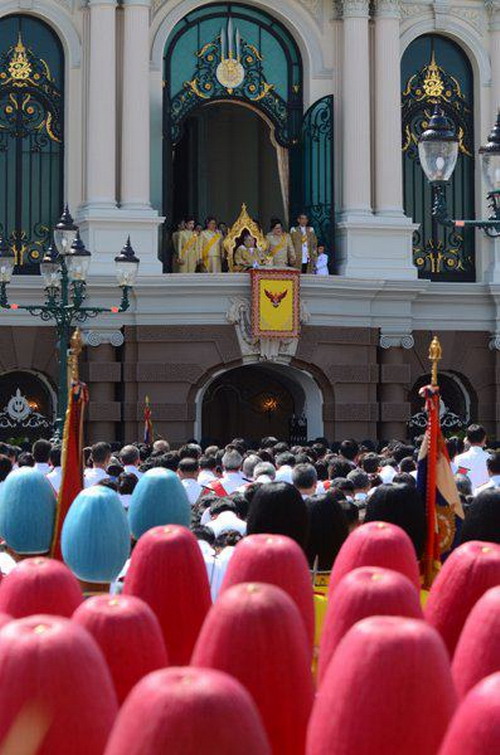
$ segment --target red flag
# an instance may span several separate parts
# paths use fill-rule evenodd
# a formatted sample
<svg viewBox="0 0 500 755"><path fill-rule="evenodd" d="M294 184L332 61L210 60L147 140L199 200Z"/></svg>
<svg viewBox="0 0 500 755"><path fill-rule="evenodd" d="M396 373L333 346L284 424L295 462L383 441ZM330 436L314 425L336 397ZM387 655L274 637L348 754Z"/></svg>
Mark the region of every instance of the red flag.
<svg viewBox="0 0 500 755"><path fill-rule="evenodd" d="M150 445L152 444L153 440L153 432L152 413L150 405L149 397L147 396L145 397L144 420L144 443Z"/></svg>
<svg viewBox="0 0 500 755"><path fill-rule="evenodd" d="M58 495L54 533L51 551L51 557L62 560L60 540L63 523L66 515L73 501L83 487L83 422L85 405L88 401L88 390L85 383L78 381L73 381L70 389L68 407L66 413L63 436L62 453L62 480Z"/></svg>
<svg viewBox="0 0 500 755"><path fill-rule="evenodd" d="M449 458L440 424L440 399L439 388L433 385L429 385L422 388L419 393L426 402L425 406L428 416L428 424L426 434L419 453L417 477L417 487L424 497L426 505L427 530L426 545L422 563L423 586L428 590L441 566L441 557L453 548L457 532L457 527L464 516L459 494L454 480Z"/></svg>

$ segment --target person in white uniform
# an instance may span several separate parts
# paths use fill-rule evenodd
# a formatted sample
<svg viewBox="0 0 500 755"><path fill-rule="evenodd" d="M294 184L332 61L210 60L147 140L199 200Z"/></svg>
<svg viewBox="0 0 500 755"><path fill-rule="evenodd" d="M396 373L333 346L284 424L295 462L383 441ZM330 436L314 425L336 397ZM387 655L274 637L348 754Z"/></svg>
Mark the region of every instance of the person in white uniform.
<svg viewBox="0 0 500 755"><path fill-rule="evenodd" d="M456 456L454 460L458 473L467 475L471 481L472 488L476 489L488 482L489 476L487 466L488 453L484 449L486 442L486 433L482 425L469 425L467 430L466 439L469 443L469 450Z"/></svg>
<svg viewBox="0 0 500 755"><path fill-rule="evenodd" d="M491 488L500 488L500 452L496 452L489 456L486 463L489 476L489 480L485 483L474 490L474 495Z"/></svg>
<svg viewBox="0 0 500 755"><path fill-rule="evenodd" d="M92 468L86 469L84 473L84 485L86 488L97 484L102 480L108 477L107 471L107 467L110 461L111 455L111 448L109 444L104 442L100 442L93 445L91 449Z"/></svg>

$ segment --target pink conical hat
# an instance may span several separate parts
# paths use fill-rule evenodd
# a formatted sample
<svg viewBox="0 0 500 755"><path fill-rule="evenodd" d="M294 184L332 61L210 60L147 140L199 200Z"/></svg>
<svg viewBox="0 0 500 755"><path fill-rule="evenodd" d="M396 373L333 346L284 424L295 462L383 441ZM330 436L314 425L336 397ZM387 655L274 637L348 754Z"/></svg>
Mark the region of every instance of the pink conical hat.
<svg viewBox="0 0 500 755"><path fill-rule="evenodd" d="M480 681L464 698L451 722L439 755L493 755L500 752L500 673L496 673Z"/></svg>

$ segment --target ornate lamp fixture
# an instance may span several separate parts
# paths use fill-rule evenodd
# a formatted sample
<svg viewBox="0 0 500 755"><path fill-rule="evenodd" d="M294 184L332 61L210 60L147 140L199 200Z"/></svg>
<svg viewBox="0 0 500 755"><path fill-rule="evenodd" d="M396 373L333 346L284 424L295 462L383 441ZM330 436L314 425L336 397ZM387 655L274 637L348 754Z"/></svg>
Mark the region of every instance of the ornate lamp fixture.
<svg viewBox="0 0 500 755"><path fill-rule="evenodd" d="M420 136L418 147L421 165L429 181L435 190L435 196L432 212L433 217L438 223L450 227L474 227L483 229L490 238L500 237L500 110L496 122L489 135L487 144L478 149L482 159L483 176L488 189L487 195L492 212L489 218L484 220L450 219L447 203L445 187L455 168L458 155L458 139L453 125L437 104L427 129Z"/></svg>
<svg viewBox="0 0 500 755"><path fill-rule="evenodd" d="M122 292L122 298L119 306L109 308L103 307L86 307L82 305L87 297L86 280L92 255L86 248L66 204L62 215L54 230L54 241L46 251L41 261L40 270L43 281L46 301L40 305L19 305L9 302L7 291L15 265L15 255L5 239L0 238L0 307L5 309L24 310L46 322L51 320L55 322L59 351L59 376L57 416L54 434L56 438L61 436L66 410L68 393L66 355L68 351L72 329L76 325L105 312L120 313L125 311L130 307L129 293L136 281L139 263L128 238L125 246L115 260L116 266L117 284Z"/></svg>

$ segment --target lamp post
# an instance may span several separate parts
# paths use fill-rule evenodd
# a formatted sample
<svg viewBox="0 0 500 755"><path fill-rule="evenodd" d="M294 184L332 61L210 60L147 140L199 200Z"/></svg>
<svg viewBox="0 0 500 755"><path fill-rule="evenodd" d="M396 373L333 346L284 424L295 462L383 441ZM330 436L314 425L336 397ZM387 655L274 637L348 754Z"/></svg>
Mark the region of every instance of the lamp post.
<svg viewBox="0 0 500 755"><path fill-rule="evenodd" d="M26 311L46 322L55 321L59 352L59 379L56 422L54 429L54 437L59 439L62 435L68 398L68 386L66 360L72 329L76 324L80 324L105 312L122 313L130 307L129 291L135 285L140 260L136 256L128 238L121 252L115 257L117 282L122 291L122 298L119 306L109 308L103 307L87 307L83 305L87 296L87 286L86 279L92 255L85 247L67 206L54 229L53 241L41 260L40 269L44 284L45 302L40 305L19 305L8 302L7 287L11 280L15 264L14 254L5 239L0 239L0 308Z"/></svg>
<svg viewBox="0 0 500 755"><path fill-rule="evenodd" d="M437 105L426 129L420 136L418 148L421 165L432 187L433 201L432 213L433 221L445 226L460 228L471 227L483 229L490 238L500 237L500 110L497 116L496 122L489 135L487 144L478 149L482 159L483 176L488 190L487 195L492 214L485 220L453 219L449 216L445 187L454 171L458 156L458 140L454 126Z"/></svg>

